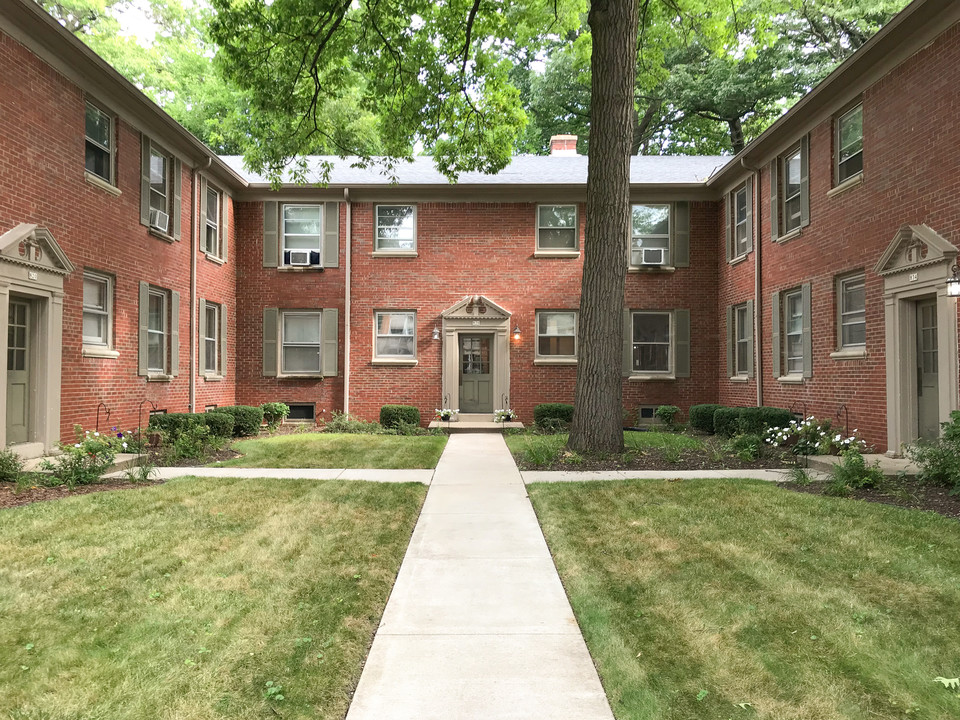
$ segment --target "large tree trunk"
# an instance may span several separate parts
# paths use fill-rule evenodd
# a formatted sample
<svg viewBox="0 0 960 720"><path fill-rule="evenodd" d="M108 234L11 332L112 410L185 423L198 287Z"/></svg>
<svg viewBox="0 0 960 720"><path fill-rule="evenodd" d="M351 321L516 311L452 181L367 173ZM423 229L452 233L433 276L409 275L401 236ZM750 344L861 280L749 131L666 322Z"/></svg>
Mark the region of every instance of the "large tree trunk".
<svg viewBox="0 0 960 720"><path fill-rule="evenodd" d="M739 117L726 119L727 121L733 152L735 155L740 153L744 149L745 145L744 135L741 120Z"/></svg>
<svg viewBox="0 0 960 720"><path fill-rule="evenodd" d="M629 172L632 129L638 13L636 0L593 0L588 19L592 34L592 77L590 147L588 166L584 260L581 296L575 407L568 446L578 452L623 452L622 414L622 378L623 306L630 218L629 197Z"/></svg>

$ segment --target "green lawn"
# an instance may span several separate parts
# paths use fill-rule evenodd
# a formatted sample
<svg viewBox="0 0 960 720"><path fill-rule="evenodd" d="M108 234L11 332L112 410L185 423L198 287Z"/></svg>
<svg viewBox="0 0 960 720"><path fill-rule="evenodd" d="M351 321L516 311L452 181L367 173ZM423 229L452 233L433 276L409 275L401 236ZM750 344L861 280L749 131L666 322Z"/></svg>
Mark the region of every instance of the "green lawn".
<svg viewBox="0 0 960 720"><path fill-rule="evenodd" d="M505 436L508 447L518 461L536 465L548 464L558 459L567 441L568 435L563 433L544 435L532 433L522 433ZM677 454L683 450L694 449L702 449L704 445L703 441L697 437L669 432L648 432L626 431L624 435L625 452L650 449L654 449Z"/></svg>
<svg viewBox="0 0 960 720"><path fill-rule="evenodd" d="M0 511L0 717L84 720L263 718L268 717L342 719L427 490L424 486L291 480L183 478L146 489L98 493ZM283 700L265 698L268 682L281 685Z"/></svg>
<svg viewBox="0 0 960 720"><path fill-rule="evenodd" d="M934 680L960 677L960 523L931 514L879 505L789 492L759 481L643 481L532 485L528 490L618 720L721 720L762 717L772 720L896 719L955 720L960 716L960 693Z"/></svg>
<svg viewBox="0 0 960 720"><path fill-rule="evenodd" d="M285 435L267 438L237 441L231 447L244 457L216 464L222 466L261 468L349 468L404 469L434 468L446 444L447 436L408 436L353 434L313 433Z"/></svg>

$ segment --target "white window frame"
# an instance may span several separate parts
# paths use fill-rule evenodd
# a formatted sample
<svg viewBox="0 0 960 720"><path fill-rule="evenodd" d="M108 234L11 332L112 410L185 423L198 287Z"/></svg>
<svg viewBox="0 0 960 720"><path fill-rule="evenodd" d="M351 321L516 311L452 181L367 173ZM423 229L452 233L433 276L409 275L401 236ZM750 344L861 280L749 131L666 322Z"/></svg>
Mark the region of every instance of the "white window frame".
<svg viewBox="0 0 960 720"><path fill-rule="evenodd" d="M395 255L400 254L416 254L417 250L417 206L413 204L379 204L374 207L374 252L381 254ZM381 208L409 208L412 212L412 234L410 239L411 247L407 248L400 248L382 247L380 233L381 226L380 219L380 212ZM406 241L408 238L397 238L397 240Z"/></svg>
<svg viewBox="0 0 960 720"><path fill-rule="evenodd" d="M203 375L223 376L221 353L221 340L220 336L222 317L222 305L205 300L204 309L206 316L203 323L204 334L201 338L201 362ZM210 368L207 364L207 345L213 341L214 355L214 367ZM212 313L214 321L212 334L210 319Z"/></svg>
<svg viewBox="0 0 960 720"><path fill-rule="evenodd" d="M733 191L732 204L731 202L733 216L732 235L733 250L732 259L739 259L745 257L749 251L749 245L750 229L748 225L750 215L748 211L751 200L747 192L747 184L745 182ZM741 194L743 199L741 206ZM741 207L743 212L741 217Z"/></svg>
<svg viewBox="0 0 960 720"><path fill-rule="evenodd" d="M206 201L207 212L203 220L203 250L207 255L217 258L222 258L222 242L221 235L223 204L223 193L216 187L207 182L206 187L207 196ZM216 209L211 219L210 206L211 197L216 199ZM210 239L211 229L213 233L213 246L211 247Z"/></svg>
<svg viewBox="0 0 960 720"><path fill-rule="evenodd" d="M668 346L667 368L663 370L653 370L638 368L632 359L631 366L631 371L634 376L657 376L670 377L674 376L675 356L675 346L676 338L674 314L672 311L630 311L631 359L635 358L637 347L641 345L664 345ZM634 318L639 315L652 316L666 316L668 320L668 339L667 343L638 342L636 339Z"/></svg>
<svg viewBox="0 0 960 720"><path fill-rule="evenodd" d="M537 360L544 361L571 361L576 360L577 356L578 318L578 311L574 310L538 310L535 314L535 356ZM572 354L560 355L562 354L543 354L540 350L540 339L546 337L570 337L570 335L564 335L545 333L541 332L541 319L551 315L568 315L573 317L573 334L574 350Z"/></svg>
<svg viewBox="0 0 960 720"><path fill-rule="evenodd" d="M115 116L96 103L87 99L85 103L84 118L85 132L84 155L84 167L87 177L114 187L116 186L116 133ZM86 130L86 114L90 109L107 119L109 124L108 135L110 146L106 147L98 140L90 137ZM108 169L109 177L105 177L87 167L86 162L86 150L88 146L93 146L96 150L107 153Z"/></svg>
<svg viewBox="0 0 960 720"><path fill-rule="evenodd" d="M803 154L802 143L798 142L787 151L780 156L779 169L780 192L779 207L779 212L781 228L780 237L786 236L800 229L803 224L803 202L802 198L803 190L802 174L803 162ZM797 185L797 191L793 194L788 196L788 180L790 160L796 158L800 174ZM788 203L796 199L797 210L795 216L788 216L787 211Z"/></svg>
<svg viewBox="0 0 960 720"><path fill-rule="evenodd" d="M865 315L866 307L865 284L865 273L859 272L838 277L836 281L837 329L837 347L839 351L864 351L866 346L866 326ZM852 284L858 284L864 296L864 306L858 310L850 310L845 306L846 287ZM844 328L853 325L862 325L864 329L864 343L844 343ZM856 320L858 314L860 319Z"/></svg>
<svg viewBox="0 0 960 720"><path fill-rule="evenodd" d="M836 119L834 135L835 154L834 171L834 181L836 187L845 183L857 180L863 174L863 117L862 113L863 107L862 103L859 103L845 112ZM855 114L859 114L861 131L859 138L860 149L852 154L844 160L840 160L844 149L841 145L843 124ZM860 169L842 178L842 167L858 155L860 159Z"/></svg>
<svg viewBox="0 0 960 720"><path fill-rule="evenodd" d="M798 287L782 293L782 332L782 347L777 351L782 352L783 362L782 368L784 377L802 377L804 368L803 337L803 290ZM800 312L795 316L799 321L799 329L792 333L790 329L791 303L794 299ZM790 338L796 336L799 340L797 346L800 350L798 355L789 355ZM791 359L795 364L797 369L791 369Z"/></svg>
<svg viewBox="0 0 960 720"><path fill-rule="evenodd" d="M734 333L733 338L734 344L733 369L735 377L748 377L750 362L750 344L752 329L752 318L748 316L748 306L746 302L735 306L733 310L734 324ZM740 361L740 351L741 347L745 348L744 362L742 368Z"/></svg>
<svg viewBox="0 0 960 720"><path fill-rule="evenodd" d="M150 173L149 206L150 210L158 210L168 215L168 223L172 223L173 219L172 203L173 197L172 169L174 165L173 159L171 155L163 151L151 141L150 146ZM162 158L164 163L164 169L163 192L154 189L153 174L153 157ZM155 203L157 197L162 199L163 207L159 207L159 202ZM167 235L172 234L172 229L168 224Z"/></svg>
<svg viewBox="0 0 960 720"><path fill-rule="evenodd" d="M323 267L323 249L325 229L324 207L323 203L281 203L279 207L280 229L280 267L292 267L287 259L287 253L291 250L307 250L312 253L316 252L318 259L316 263L311 262L308 267ZM317 237L317 246L313 248L287 248L287 242L286 219L285 215L286 209L305 208L316 209L319 213L319 231ZM290 237L312 237L312 235L291 233Z"/></svg>
<svg viewBox="0 0 960 720"><path fill-rule="evenodd" d="M148 375L158 375L167 376L170 365L169 359L170 331L170 301L169 292L158 288L150 286L148 296L147 321L147 341L148 345L147 358L147 368ZM160 336L162 367L151 367L149 363L150 354L149 349L151 336ZM149 324L150 318L149 300L154 297L161 298L161 311L160 315L161 325L160 329L151 328Z"/></svg>
<svg viewBox="0 0 960 720"><path fill-rule="evenodd" d="M579 228L579 208L577 204L565 203L544 203L536 205L536 245L535 249L538 254L549 255L558 255L579 254ZM574 215L573 226L569 228L544 227L541 223L541 212L542 208L572 208ZM542 230L570 230L572 234L572 244L568 247L542 247L540 237Z"/></svg>
<svg viewBox="0 0 960 720"><path fill-rule="evenodd" d="M674 209L672 203L631 203L629 262L629 267L634 268L646 267L641 262L634 262L635 253L640 252L642 257L643 240L663 240L665 244L664 266L669 266L673 265L673 247ZM638 207L667 208L668 228L666 234L634 233L632 216L633 210ZM640 247L636 246L639 239ZM658 244L653 247L660 247Z"/></svg>
<svg viewBox="0 0 960 720"><path fill-rule="evenodd" d="M279 310L279 361L278 376L322 376L323 329L322 310ZM286 331L285 317L298 315L305 316L312 316L316 318L318 331L317 338L317 343L287 342L285 337ZM287 346L294 347L317 347L317 370L286 370L286 356L284 351Z"/></svg>
<svg viewBox="0 0 960 720"><path fill-rule="evenodd" d="M95 338L91 336L82 335L82 343L84 351L92 354L98 351L112 351L113 347L114 279L113 276L90 270L84 270L83 277L84 287L89 282L94 282L104 286L105 307L87 306L84 298L82 312L83 316L94 315L103 319L104 327L104 336Z"/></svg>
<svg viewBox="0 0 960 720"><path fill-rule="evenodd" d="M379 310L374 312L374 340L373 355L375 360L394 362L406 362L417 361L417 324L416 311L410 310ZM381 316L407 316L411 322L410 333L380 333ZM408 354L398 354L382 353L379 348L381 339L397 338L398 337L407 337L412 338L412 352Z"/></svg>

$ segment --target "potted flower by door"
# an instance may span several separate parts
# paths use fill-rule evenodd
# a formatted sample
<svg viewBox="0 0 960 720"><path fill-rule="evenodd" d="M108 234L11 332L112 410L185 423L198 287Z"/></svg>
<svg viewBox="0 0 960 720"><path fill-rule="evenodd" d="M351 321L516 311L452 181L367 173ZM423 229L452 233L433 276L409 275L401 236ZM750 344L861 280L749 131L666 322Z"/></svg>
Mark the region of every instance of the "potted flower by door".
<svg viewBox="0 0 960 720"><path fill-rule="evenodd" d="M494 421L500 423L507 422L511 422L515 420L516 416L515 412L511 409L499 409L494 412Z"/></svg>
<svg viewBox="0 0 960 720"><path fill-rule="evenodd" d="M453 409L446 408L442 409L435 409L435 419L442 422L450 422L455 419L455 415L459 413L459 409Z"/></svg>

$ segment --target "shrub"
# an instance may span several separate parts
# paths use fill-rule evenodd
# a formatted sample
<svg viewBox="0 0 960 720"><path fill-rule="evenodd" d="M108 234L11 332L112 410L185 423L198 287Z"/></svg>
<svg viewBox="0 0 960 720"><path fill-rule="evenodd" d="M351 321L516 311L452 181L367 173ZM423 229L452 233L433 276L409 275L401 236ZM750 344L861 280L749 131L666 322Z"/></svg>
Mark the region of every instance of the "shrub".
<svg viewBox="0 0 960 720"><path fill-rule="evenodd" d="M197 423L188 426L174 438L168 451L173 461L188 459L201 459L205 457L209 449L213 435L208 425Z"/></svg>
<svg viewBox="0 0 960 720"><path fill-rule="evenodd" d="M263 422L264 416L263 408L250 406L237 405L231 406L218 407L216 413L227 413L233 416L234 420L233 435L237 437L257 435Z"/></svg>
<svg viewBox="0 0 960 720"><path fill-rule="evenodd" d="M757 432L763 434L772 427L781 427L788 424L795 417L790 410L782 408L764 406L759 409L759 419L762 426Z"/></svg>
<svg viewBox="0 0 960 720"><path fill-rule="evenodd" d="M227 438L231 437L234 429L235 419L231 414L219 412L218 410L205 413L199 414L199 421L208 428L211 435L223 438Z"/></svg>
<svg viewBox="0 0 960 720"><path fill-rule="evenodd" d="M217 410L205 413L168 413L151 417L149 428L162 431L171 442L175 442L180 435L195 427L202 426L208 428L210 435L219 437L228 438L233 434L235 420L233 415L222 411L219 407Z"/></svg>
<svg viewBox="0 0 960 720"><path fill-rule="evenodd" d="M109 437L96 434L85 433L76 425L77 442L73 444L64 443L60 445L63 454L51 460L45 460L40 464L43 469L52 473L53 477L73 490L78 485L86 485L97 482L112 465L116 452Z"/></svg>
<svg viewBox="0 0 960 720"><path fill-rule="evenodd" d="M557 429L561 429L569 425L572 420L574 409L573 404L557 403L543 403L535 406L533 415L535 424L542 428Z"/></svg>
<svg viewBox="0 0 960 720"><path fill-rule="evenodd" d="M727 437L732 437L740 432L740 412L743 408L730 408L721 406L715 411L713 419L714 429L715 433Z"/></svg>
<svg viewBox="0 0 960 720"><path fill-rule="evenodd" d="M289 406L281 402L273 402L269 403L265 403L260 406L263 412L263 416L269 430L273 431L278 427L289 414L290 410Z"/></svg>
<svg viewBox="0 0 960 720"><path fill-rule="evenodd" d="M692 406L689 411L689 421L692 428L701 432L710 434L714 434L714 413L723 406L717 404L701 404Z"/></svg>
<svg viewBox="0 0 960 720"><path fill-rule="evenodd" d="M724 445L724 449L737 457L740 461L747 462L755 460L759 457L763 443L763 439L759 434L751 433L744 433L733 436L731 440Z"/></svg>
<svg viewBox="0 0 960 720"><path fill-rule="evenodd" d="M420 426L420 413L417 407L406 405L383 405L380 410L379 422L385 428L397 428L400 423Z"/></svg>
<svg viewBox="0 0 960 720"><path fill-rule="evenodd" d="M672 405L661 405L654 412L655 417L661 420L668 428L673 429L675 426L675 420L680 411L679 407Z"/></svg>
<svg viewBox="0 0 960 720"><path fill-rule="evenodd" d="M23 472L24 462L22 458L12 450L5 449L0 451L0 482L12 482L16 483L19 479Z"/></svg>
<svg viewBox="0 0 960 720"><path fill-rule="evenodd" d="M765 442L773 447L788 448L796 455L827 455L835 452L839 454L854 447L860 453L867 445L858 437L856 428L848 438L832 429L830 420L818 421L813 415L801 421L793 420L783 427L772 427L765 433Z"/></svg>
<svg viewBox="0 0 960 720"><path fill-rule="evenodd" d="M920 481L952 487L952 494L960 493L960 411L951 411L951 420L941 424L942 436L934 440L919 440L915 445L906 447L907 457L919 466L920 472L918 476Z"/></svg>
<svg viewBox="0 0 960 720"><path fill-rule="evenodd" d="M377 422L366 422L349 414L338 411L332 411L330 420L324 423L324 431L334 433L375 434L379 434L383 432L383 427Z"/></svg>
<svg viewBox="0 0 960 720"><path fill-rule="evenodd" d="M851 489L868 488L874 488L879 486L884 482L884 477L879 467L879 462L875 461L873 465L867 466L862 454L857 447L850 447L842 452L840 462L833 466L830 473L830 479L826 485L825 492L830 495L843 496L847 495Z"/></svg>

